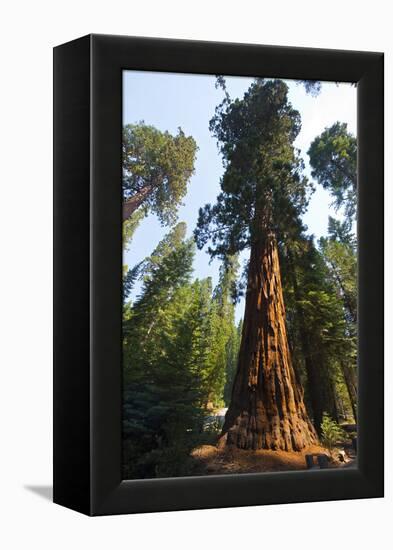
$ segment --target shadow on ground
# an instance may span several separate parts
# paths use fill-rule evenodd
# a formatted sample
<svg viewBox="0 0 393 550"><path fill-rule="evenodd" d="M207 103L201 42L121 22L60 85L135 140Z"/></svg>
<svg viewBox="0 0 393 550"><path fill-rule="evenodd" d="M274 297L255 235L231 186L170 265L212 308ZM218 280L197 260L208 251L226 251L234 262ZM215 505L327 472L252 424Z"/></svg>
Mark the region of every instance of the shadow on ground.
<svg viewBox="0 0 393 550"><path fill-rule="evenodd" d="M29 491L30 491L47 500L48 500L52 501L53 491L53 487L48 485L25 485L24 488Z"/></svg>

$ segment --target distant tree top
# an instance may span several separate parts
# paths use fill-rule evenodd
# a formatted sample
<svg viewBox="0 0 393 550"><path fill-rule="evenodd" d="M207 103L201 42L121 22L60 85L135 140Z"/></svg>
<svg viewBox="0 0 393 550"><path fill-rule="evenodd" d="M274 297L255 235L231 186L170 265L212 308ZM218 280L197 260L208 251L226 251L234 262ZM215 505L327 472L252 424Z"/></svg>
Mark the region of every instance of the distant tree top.
<svg viewBox="0 0 393 550"><path fill-rule="evenodd" d="M178 207L187 190L187 185L193 173L197 146L193 137L185 135L180 127L176 135L171 135L168 131L163 132L141 121L139 124L128 124L123 129L123 195L124 199L123 216L124 220L128 219L138 208L144 208L146 213L149 210L157 215L162 224L171 225L176 219Z"/></svg>

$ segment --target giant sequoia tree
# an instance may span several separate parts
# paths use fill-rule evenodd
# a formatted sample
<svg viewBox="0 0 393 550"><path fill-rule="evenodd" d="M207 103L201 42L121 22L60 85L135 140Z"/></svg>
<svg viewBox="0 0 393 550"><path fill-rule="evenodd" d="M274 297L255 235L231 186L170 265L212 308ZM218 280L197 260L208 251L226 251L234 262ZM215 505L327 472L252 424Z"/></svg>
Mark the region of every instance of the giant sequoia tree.
<svg viewBox="0 0 393 550"><path fill-rule="evenodd" d="M187 184L194 171L194 164L197 147L194 139L185 135L183 131L179 128L177 135L173 136L168 132L162 132L154 127L142 123L138 124L128 124L123 129L123 198L123 221L127 220L139 209L148 209L157 214L161 222L167 224L173 223L176 217L176 209L186 192Z"/></svg>
<svg viewBox="0 0 393 550"><path fill-rule="evenodd" d="M303 399L303 392L295 376L288 345L278 249L278 244L292 230L300 224L299 219L307 204L307 182L302 175L302 163L293 145L300 128L300 115L288 102L288 87L283 81L256 79L242 100L231 101L227 95L210 122L211 130L219 142L225 170L216 204L200 210L198 224L195 234L198 247L202 248L209 241L208 251L212 257L216 256L225 259L246 248L250 248L245 310L237 371L235 376L230 404L225 420L222 439L241 448L299 450L317 441L316 433L308 417Z"/></svg>

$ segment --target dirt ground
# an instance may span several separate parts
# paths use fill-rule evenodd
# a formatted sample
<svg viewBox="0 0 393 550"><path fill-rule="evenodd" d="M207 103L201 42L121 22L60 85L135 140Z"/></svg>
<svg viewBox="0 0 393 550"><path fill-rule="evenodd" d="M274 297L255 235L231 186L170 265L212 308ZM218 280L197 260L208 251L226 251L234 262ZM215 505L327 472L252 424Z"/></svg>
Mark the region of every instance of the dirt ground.
<svg viewBox="0 0 393 550"><path fill-rule="evenodd" d="M323 453L328 455L327 450L322 447L316 446L312 446L305 449L301 452L292 452L265 450L249 451L235 448L229 448L219 449L215 446L209 445L203 445L193 450L191 455L196 462L195 467L205 475L244 473L251 473L281 471L302 470L306 470L306 464L305 455L313 453ZM334 461L329 461L329 467L342 467L344 464ZM344 465L347 467L351 464L348 463Z"/></svg>

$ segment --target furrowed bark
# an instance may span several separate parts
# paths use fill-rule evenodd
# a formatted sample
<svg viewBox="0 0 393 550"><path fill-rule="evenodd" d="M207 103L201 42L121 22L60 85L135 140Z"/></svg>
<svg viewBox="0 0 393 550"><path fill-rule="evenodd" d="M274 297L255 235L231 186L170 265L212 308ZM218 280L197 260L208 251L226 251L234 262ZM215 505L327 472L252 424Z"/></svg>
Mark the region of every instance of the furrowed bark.
<svg viewBox="0 0 393 550"><path fill-rule="evenodd" d="M299 451L309 445L318 443L317 434L307 414L303 399L303 392L296 380L290 356L285 323L285 312L281 281L277 243L274 235L268 233L251 245L245 313L237 371L234 382L231 402L225 419L221 440L244 449L267 449L293 451Z"/></svg>
<svg viewBox="0 0 393 550"><path fill-rule="evenodd" d="M136 194L127 200L123 204L123 222L127 220L143 203L153 190L153 186L147 185L140 191Z"/></svg>

